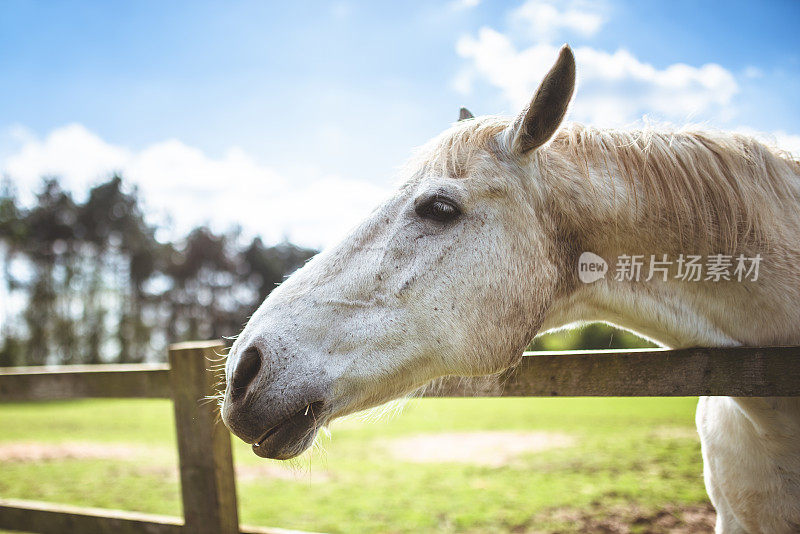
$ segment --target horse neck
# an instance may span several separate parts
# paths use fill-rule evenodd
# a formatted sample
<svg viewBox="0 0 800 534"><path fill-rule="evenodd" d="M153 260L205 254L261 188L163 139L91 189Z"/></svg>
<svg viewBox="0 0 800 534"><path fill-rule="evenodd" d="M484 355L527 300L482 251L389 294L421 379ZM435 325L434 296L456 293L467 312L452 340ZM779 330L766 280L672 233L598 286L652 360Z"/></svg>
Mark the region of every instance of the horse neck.
<svg viewBox="0 0 800 534"><path fill-rule="evenodd" d="M570 323L588 321L604 321L635 331L662 344L673 347L800 343L797 325L800 321L800 273L768 263L789 253L799 265L800 250L763 250L748 242L731 243L712 232L697 232L687 220L685 225L659 198L649 198L640 184L649 177L635 174L623 176L610 165L599 166L555 159L557 165L542 174L550 205L556 206L554 227L563 229L559 239L563 251L564 289L546 314L543 330L558 328ZM651 255L676 262L680 255L702 255L704 266L709 255L721 253L735 257L742 254L749 258L760 252L763 258L757 282L691 281L676 279L677 264L670 265L666 281L615 281L616 262L622 255L640 256L643 261L641 280L646 279ZM609 271L604 279L589 284L582 283L577 275L579 254L589 251L608 261ZM775 314L751 312L759 306L772 310Z"/></svg>

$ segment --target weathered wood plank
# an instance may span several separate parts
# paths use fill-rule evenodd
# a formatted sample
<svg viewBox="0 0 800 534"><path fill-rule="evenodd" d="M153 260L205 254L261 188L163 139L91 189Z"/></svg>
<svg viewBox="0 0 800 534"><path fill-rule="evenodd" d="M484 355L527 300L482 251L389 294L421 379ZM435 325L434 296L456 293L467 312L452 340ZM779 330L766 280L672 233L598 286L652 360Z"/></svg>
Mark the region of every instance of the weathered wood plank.
<svg viewBox="0 0 800 534"><path fill-rule="evenodd" d="M241 534L319 534L319 533L307 531L302 531L272 527L246 526L241 526L240 531Z"/></svg>
<svg viewBox="0 0 800 534"><path fill-rule="evenodd" d="M183 531L181 518L115 510L79 507L67 505L12 499L0 499L0 528L5 529L46 534L81 533L81 534L179 534Z"/></svg>
<svg viewBox="0 0 800 534"><path fill-rule="evenodd" d="M170 398L170 392L168 372L170 367L165 364L108 365L95 365L0 368L0 401L23 401L102 397L126 398L131 397Z"/></svg>
<svg viewBox="0 0 800 534"><path fill-rule="evenodd" d="M517 368L489 377L446 377L429 386L423 394L432 397L613 396L692 396L713 395L736 396L800 396L800 347L772 347L696 348L675 350L657 349L601 351L527 352Z"/></svg>
<svg viewBox="0 0 800 534"><path fill-rule="evenodd" d="M218 342L211 342L174 345L169 350L170 380L173 394L175 421L177 430L182 492L186 530L194 534L234 534L239 532L237 502L229 430L218 420L216 403L206 397L214 394L215 375L208 369L213 360L218 360L224 346Z"/></svg>
<svg viewBox="0 0 800 534"><path fill-rule="evenodd" d="M69 532L88 534L191 534L190 530L183 528L183 521L177 517L159 515L108 509L93 508L26 500L0 498L0 529L48 534L63 534ZM242 526L239 532L243 534L316 534L312 532L271 527L249 526Z"/></svg>
<svg viewBox="0 0 800 534"><path fill-rule="evenodd" d="M653 349L605 351L577 351L528 353L516 369L497 376L467 378L449 377L426 389L426 396L677 396L685 395L786 396L800 395L800 347L729 348L699 348L675 350ZM169 397L168 366L161 364L135 364L127 365L66 366L0 368L0 401L13 401L97 397Z"/></svg>

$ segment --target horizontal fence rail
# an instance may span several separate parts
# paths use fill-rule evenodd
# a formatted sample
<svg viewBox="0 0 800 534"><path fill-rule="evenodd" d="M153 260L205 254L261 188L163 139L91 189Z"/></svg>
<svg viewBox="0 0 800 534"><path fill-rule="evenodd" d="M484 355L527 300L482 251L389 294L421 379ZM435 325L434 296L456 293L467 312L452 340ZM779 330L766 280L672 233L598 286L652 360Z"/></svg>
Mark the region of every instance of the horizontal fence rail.
<svg viewBox="0 0 800 534"><path fill-rule="evenodd" d="M694 396L713 395L736 396L800 396L800 346L712 348L526 352L518 366L499 374L483 377L445 377L426 387L422 394L428 397L514 397L537 396ZM0 401L52 400L74 398L137 397L170 398L173 392L169 384L169 364L140 364L136 365L107 365L0 368Z"/></svg>
<svg viewBox="0 0 800 534"><path fill-rule="evenodd" d="M172 345L167 364L109 365L0 368L0 401L30 401L96 397L172 398L177 432L184 518L8 499L0 499L0 528L43 533L79 532L89 534L131 533L174 534L287 534L298 531L239 525L230 437L228 431L218 422L214 405L206 397L214 393L215 376L208 367L224 347L218 341ZM426 387L420 394L430 397L610 396L800 396L800 347L656 349L525 353L518 366L499 374L482 377L445 377Z"/></svg>
<svg viewBox="0 0 800 534"><path fill-rule="evenodd" d="M13 499L0 499L0 527L36 533L74 533L155 534L182 534L183 522L179 517L164 516L123 511L80 507L65 505Z"/></svg>
<svg viewBox="0 0 800 534"><path fill-rule="evenodd" d="M720 348L657 349L527 352L517 366L500 374L487 377L448 377L439 380L424 389L424 396L445 397L595 396L740 396L745 397L800 396L800 346L750 348L746 347Z"/></svg>
<svg viewBox="0 0 800 534"><path fill-rule="evenodd" d="M82 398L171 398L171 391L169 381L169 364L131 364L127 365L105 364L92 365L56 366L0 368L0 401L52 400Z"/></svg>
<svg viewBox="0 0 800 534"><path fill-rule="evenodd" d="M0 498L0 528L16 530L33 533L62 534L66 533L95 534L192 534L196 532L185 527L181 518L176 517L108 509L83 507L25 500ZM239 530L240 534L315 534L310 532L269 527L241 526Z"/></svg>

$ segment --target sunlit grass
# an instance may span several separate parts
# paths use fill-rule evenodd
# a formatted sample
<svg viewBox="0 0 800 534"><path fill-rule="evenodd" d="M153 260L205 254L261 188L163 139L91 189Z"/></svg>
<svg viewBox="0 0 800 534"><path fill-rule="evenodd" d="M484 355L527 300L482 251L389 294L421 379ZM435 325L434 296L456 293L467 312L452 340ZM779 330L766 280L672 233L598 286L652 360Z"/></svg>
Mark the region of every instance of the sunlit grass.
<svg viewBox="0 0 800 534"><path fill-rule="evenodd" d="M239 498L243 523L336 532L495 531L570 529L548 513L553 509L638 505L647 510L670 504L705 503L699 444L693 432L694 398L528 399L427 399L410 401L401 414L369 423L354 417L332 426L330 439L323 437L322 450L317 449L290 466L269 462L256 457L245 444L235 441L234 455L242 474L239 479ZM55 447L64 442L102 442L112 454L116 444L128 444L126 456L0 462L0 497L31 499L177 515L180 509L172 410L168 400L84 400L78 401L0 405L0 446L20 441ZM489 430L556 431L576 436L576 446L520 455L500 467L450 463L409 463L393 458L386 445L390 439L422 433Z"/></svg>

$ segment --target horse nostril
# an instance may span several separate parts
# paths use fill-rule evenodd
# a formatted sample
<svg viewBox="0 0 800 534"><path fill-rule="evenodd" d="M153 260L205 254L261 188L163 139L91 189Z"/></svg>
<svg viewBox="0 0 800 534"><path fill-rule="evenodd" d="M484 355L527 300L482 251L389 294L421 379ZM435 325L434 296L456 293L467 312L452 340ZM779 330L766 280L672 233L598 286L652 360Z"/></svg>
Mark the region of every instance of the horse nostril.
<svg viewBox="0 0 800 534"><path fill-rule="evenodd" d="M231 388L231 398L235 400L243 396L249 386L258 374L262 364L262 360L260 352L256 347L251 347L243 352L239 361L237 364L233 374Z"/></svg>

